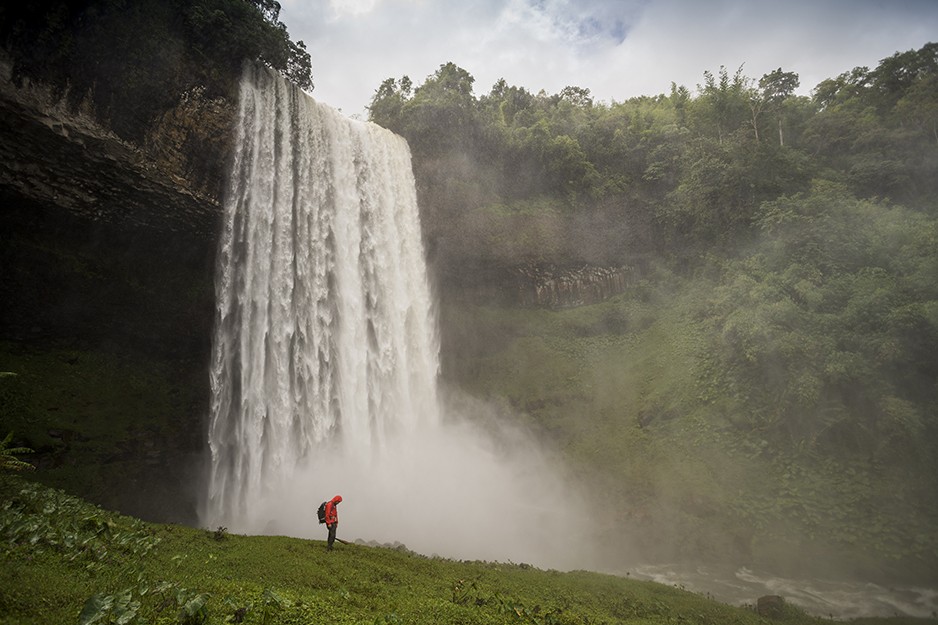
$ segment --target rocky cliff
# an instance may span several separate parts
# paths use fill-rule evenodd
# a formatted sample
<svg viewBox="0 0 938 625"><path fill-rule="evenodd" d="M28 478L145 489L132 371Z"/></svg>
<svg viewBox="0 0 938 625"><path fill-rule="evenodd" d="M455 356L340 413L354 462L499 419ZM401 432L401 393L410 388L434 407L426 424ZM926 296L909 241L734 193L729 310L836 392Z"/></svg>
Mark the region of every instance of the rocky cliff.
<svg viewBox="0 0 938 625"><path fill-rule="evenodd" d="M37 478L85 495L102 504L156 520L195 521L195 494L189 486L197 478L202 444L201 422L207 407L207 367L213 312L213 272L217 220L234 115L231 101L207 98L198 90L180 94L177 105L149 123L141 145L124 140L98 122L86 103L74 108L39 84L13 85L8 62L0 64L0 263L0 370L14 373L0 389L0 428L36 451ZM95 434L98 419L105 420L104 429Z"/></svg>
<svg viewBox="0 0 938 625"><path fill-rule="evenodd" d="M18 87L12 83L9 62L0 62L0 186L5 192L94 221L212 236L223 182L224 160L230 139L233 120L232 104L222 98L206 99L198 89L180 95L178 105L151 123L143 146L129 143L96 122L87 105L73 109L66 106L64 97L54 97L50 89L28 83Z"/></svg>

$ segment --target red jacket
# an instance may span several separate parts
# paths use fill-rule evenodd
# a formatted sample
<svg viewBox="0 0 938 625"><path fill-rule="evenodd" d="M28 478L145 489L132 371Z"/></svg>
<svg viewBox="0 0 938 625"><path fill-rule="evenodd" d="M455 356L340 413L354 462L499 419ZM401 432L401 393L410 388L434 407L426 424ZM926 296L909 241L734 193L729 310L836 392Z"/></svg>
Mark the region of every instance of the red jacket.
<svg viewBox="0 0 938 625"><path fill-rule="evenodd" d="M338 520L338 517L336 505L342 501L342 497L340 495L336 495L335 497L326 503L325 510L325 521L326 525L337 524Z"/></svg>

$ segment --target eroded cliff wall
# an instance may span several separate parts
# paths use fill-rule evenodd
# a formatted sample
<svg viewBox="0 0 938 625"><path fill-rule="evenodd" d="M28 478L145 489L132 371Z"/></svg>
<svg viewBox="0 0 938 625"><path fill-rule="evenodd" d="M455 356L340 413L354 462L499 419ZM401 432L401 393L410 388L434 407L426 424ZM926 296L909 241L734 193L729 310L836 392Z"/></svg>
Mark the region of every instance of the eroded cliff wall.
<svg viewBox="0 0 938 625"><path fill-rule="evenodd" d="M87 106L71 107L40 84L13 85L8 62L0 64L0 293L0 370L14 373L0 391L0 428L35 450L36 477L86 496L99 503L156 520L194 522L204 417L208 384L207 364L213 314L213 274L217 223L233 120L232 103L223 98L208 99L199 89L178 95L177 105L149 123L139 144L124 140L97 121Z"/></svg>

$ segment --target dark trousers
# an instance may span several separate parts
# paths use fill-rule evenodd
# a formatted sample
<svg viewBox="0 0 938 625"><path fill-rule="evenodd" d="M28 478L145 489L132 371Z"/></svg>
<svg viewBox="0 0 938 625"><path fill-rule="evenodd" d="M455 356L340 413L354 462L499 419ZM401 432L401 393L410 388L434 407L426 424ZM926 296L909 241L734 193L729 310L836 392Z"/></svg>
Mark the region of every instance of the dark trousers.
<svg viewBox="0 0 938 625"><path fill-rule="evenodd" d="M328 533L327 548L331 550L333 547L334 542L336 538L337 523L327 524Z"/></svg>

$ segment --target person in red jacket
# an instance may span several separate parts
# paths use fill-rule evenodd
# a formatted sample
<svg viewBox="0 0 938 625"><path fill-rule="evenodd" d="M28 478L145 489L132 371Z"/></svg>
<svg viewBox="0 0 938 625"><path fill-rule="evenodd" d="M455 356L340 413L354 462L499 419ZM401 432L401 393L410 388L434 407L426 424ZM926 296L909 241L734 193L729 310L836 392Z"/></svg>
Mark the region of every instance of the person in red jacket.
<svg viewBox="0 0 938 625"><path fill-rule="evenodd" d="M338 522L337 506L342 500L341 495L337 495L326 503L325 510L325 521L328 531L327 549L332 551L334 542L336 539L336 533Z"/></svg>

